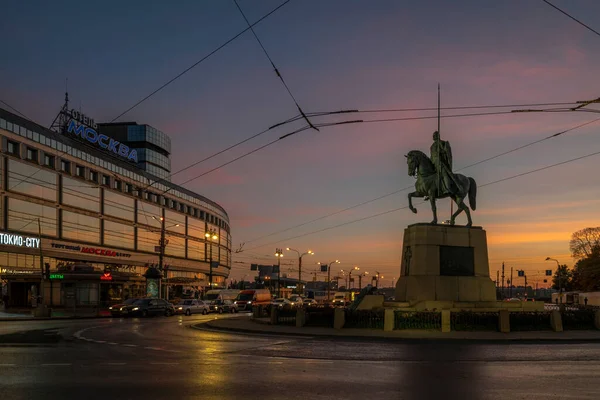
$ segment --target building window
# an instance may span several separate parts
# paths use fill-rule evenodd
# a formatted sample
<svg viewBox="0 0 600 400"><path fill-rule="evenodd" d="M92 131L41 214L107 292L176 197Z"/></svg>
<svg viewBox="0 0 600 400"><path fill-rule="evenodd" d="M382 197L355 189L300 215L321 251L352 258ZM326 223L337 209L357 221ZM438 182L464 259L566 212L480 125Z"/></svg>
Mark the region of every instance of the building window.
<svg viewBox="0 0 600 400"><path fill-rule="evenodd" d="M76 174L78 177L85 178L85 168L82 166L77 165L76 168Z"/></svg>
<svg viewBox="0 0 600 400"><path fill-rule="evenodd" d="M89 179L92 181L97 183L98 181L98 173L95 171L90 171L90 174Z"/></svg>
<svg viewBox="0 0 600 400"><path fill-rule="evenodd" d="M45 154L44 155L44 165L48 167L53 168L55 167L55 157L51 155Z"/></svg>
<svg viewBox="0 0 600 400"><path fill-rule="evenodd" d="M130 184L128 182L125 186L125 191L126 193L130 193L130 195L133 191L133 186Z"/></svg>
<svg viewBox="0 0 600 400"><path fill-rule="evenodd" d="M70 174L70 162L65 160L61 160L61 170L65 172L69 172Z"/></svg>
<svg viewBox="0 0 600 400"><path fill-rule="evenodd" d="M29 147L27 147L27 150L26 159L32 161L36 161L37 163L37 150Z"/></svg>
<svg viewBox="0 0 600 400"><path fill-rule="evenodd" d="M113 188L120 191L122 187L122 182L118 180L115 179L113 184Z"/></svg>
<svg viewBox="0 0 600 400"><path fill-rule="evenodd" d="M102 184L106 186L110 186L110 176L106 175L102 175Z"/></svg>
<svg viewBox="0 0 600 400"><path fill-rule="evenodd" d="M199 216L199 218L203 220L205 218L205 214L204 211L200 211Z"/></svg>
<svg viewBox="0 0 600 400"><path fill-rule="evenodd" d="M11 141L8 141L7 144L7 152L14 155L19 155L19 144L15 142Z"/></svg>

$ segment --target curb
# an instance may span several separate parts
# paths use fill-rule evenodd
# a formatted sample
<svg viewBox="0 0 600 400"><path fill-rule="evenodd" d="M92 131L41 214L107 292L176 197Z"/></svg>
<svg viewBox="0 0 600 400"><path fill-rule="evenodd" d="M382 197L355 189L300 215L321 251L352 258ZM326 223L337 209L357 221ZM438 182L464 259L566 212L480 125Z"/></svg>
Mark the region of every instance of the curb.
<svg viewBox="0 0 600 400"><path fill-rule="evenodd" d="M111 316L59 316L55 317L24 317L4 318L0 318L0 322L13 322L34 321L38 321L61 320L75 320L90 319L94 319L111 318Z"/></svg>
<svg viewBox="0 0 600 400"><path fill-rule="evenodd" d="M448 337L444 338L440 337L428 338L424 337L420 338L413 338L389 336L345 335L337 335L302 332L282 332L263 330L257 330L241 328L223 327L212 325L210 321L190 325L192 329L203 330L202 325L216 331L234 333L255 334L276 336L307 337L318 339L332 339L356 341L361 340L378 341L414 343L459 343L482 344L512 344L516 343L525 344L559 344L600 343L600 338L524 338L516 337L494 338L456 338Z"/></svg>

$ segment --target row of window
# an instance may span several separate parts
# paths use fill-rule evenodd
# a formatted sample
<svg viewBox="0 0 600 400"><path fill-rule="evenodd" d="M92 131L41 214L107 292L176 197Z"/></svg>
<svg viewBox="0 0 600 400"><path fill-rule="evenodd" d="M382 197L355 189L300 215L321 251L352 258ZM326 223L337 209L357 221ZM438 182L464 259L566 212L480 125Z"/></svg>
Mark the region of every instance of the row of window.
<svg viewBox="0 0 600 400"><path fill-rule="evenodd" d="M144 187L152 183L148 178L129 169L115 164L104 158L97 157L79 149L65 144L53 138L57 134L52 133L52 136L46 136L49 132L41 133L31 130L0 117L0 128L29 139L63 153L86 161L111 171L116 174L121 175L141 183ZM168 192L177 197L210 210L216 214L225 213L222 207L199 195L191 195L172 186L168 186L163 183L152 182L154 188L162 192ZM170 138L169 141L169 152L170 150Z"/></svg>
<svg viewBox="0 0 600 400"><path fill-rule="evenodd" d="M147 190L138 189L129 183L125 183L115 178L84 167L85 166L75 164L74 169L69 160L60 158L60 171L91 182L136 196L145 200L177 211L208 222L230 232L230 227L225 221L217 216L154 192ZM38 149L29 146L25 146L25 159L29 161L37 164L41 161L42 165L51 169L55 169L56 161L56 157L50 154L43 153L43 160L39 160ZM25 167L17 166L14 160L10 159L9 165L9 172L16 175L15 179L20 181L17 185L23 184L23 181L30 181L29 177L39 172L33 170L18 172L19 170L28 169ZM17 157L21 157L20 143L9 140L7 142L7 152ZM39 197L47 198L47 193Z"/></svg>
<svg viewBox="0 0 600 400"><path fill-rule="evenodd" d="M57 210L56 208L8 197L7 228L12 231L25 232L53 237L136 251L155 253L160 241L161 234L160 229L138 226L137 230L131 225L103 219L103 228L99 218L89 216L66 210ZM187 238L169 230L165 236L167 240L165 251L166 255L195 260L207 261L211 259L219 261L223 265L229 266L231 261L229 248L225 248L217 242L207 242L202 239ZM60 236L58 214L61 213Z"/></svg>

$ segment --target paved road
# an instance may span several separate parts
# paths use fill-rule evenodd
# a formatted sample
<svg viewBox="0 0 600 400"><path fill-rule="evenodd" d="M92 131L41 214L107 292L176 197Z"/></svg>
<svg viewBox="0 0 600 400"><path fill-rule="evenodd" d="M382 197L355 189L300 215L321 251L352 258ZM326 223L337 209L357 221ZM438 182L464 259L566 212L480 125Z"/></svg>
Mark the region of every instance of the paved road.
<svg viewBox="0 0 600 400"><path fill-rule="evenodd" d="M600 399L600 344L554 344L548 345L423 343L371 342L364 340L323 339L307 337L240 335L190 329L190 325L216 316L167 318L13 322L0 324L0 393L3 399L158 399L376 399Z"/></svg>

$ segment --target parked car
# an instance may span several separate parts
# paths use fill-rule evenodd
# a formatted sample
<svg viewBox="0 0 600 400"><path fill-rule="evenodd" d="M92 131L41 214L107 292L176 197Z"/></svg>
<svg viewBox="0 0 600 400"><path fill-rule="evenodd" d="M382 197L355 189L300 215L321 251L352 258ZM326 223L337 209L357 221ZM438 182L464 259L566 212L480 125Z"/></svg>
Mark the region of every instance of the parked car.
<svg viewBox="0 0 600 400"><path fill-rule="evenodd" d="M161 315L170 316L174 315L175 311L174 306L165 300L161 299L139 299L132 304L126 306L121 308L122 316L139 316L143 317Z"/></svg>
<svg viewBox="0 0 600 400"><path fill-rule="evenodd" d="M216 300L212 303L210 307L212 312L215 312L220 314L223 313L237 313L238 311L237 305L231 300L227 299L223 300Z"/></svg>
<svg viewBox="0 0 600 400"><path fill-rule="evenodd" d="M205 316L210 311L210 307L208 303L204 301L200 300L192 299L182 299L175 307L175 314L184 314L188 316L197 313L201 313Z"/></svg>
<svg viewBox="0 0 600 400"><path fill-rule="evenodd" d="M133 298L125 300L123 303L113 305L109 307L109 311L110 311L112 317L118 317L123 316L123 310L125 310L124 306L125 307L128 306L134 303L140 299L134 298Z"/></svg>
<svg viewBox="0 0 600 400"><path fill-rule="evenodd" d="M288 299L296 305L302 305L305 299L301 296L299 295L291 295Z"/></svg>

